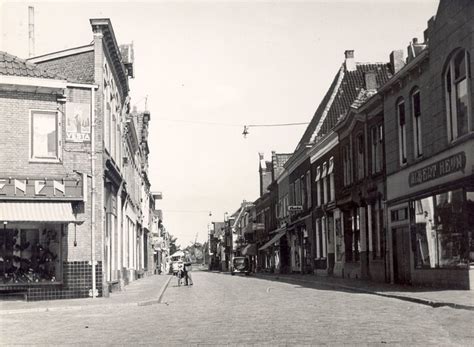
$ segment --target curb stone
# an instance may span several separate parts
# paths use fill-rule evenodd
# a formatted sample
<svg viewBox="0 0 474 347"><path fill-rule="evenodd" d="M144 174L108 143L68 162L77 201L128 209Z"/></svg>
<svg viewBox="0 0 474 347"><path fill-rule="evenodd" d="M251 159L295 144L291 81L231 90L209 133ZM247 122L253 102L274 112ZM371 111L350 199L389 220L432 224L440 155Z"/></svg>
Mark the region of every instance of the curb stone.
<svg viewBox="0 0 474 347"><path fill-rule="evenodd" d="M68 311L77 311L84 310L91 307L110 308L121 306L147 306L160 303L166 289L172 277L169 277L165 284L161 288L160 293L158 299L153 299L135 302L109 303L94 303L88 302L84 305L65 306L51 307L46 307L26 308L18 309L0 310L0 316L5 315L13 314L32 313L53 312Z"/></svg>
<svg viewBox="0 0 474 347"><path fill-rule="evenodd" d="M430 306L434 308L443 307L449 307L455 309L462 309L467 310L474 311L474 306L469 305L465 305L448 302L437 301L426 299L394 294L388 294L370 290L366 289L343 285L335 283L327 283L294 278L276 276L275 278L276 280L291 281L317 284L333 288L341 288L349 291L362 293L374 295L406 301L425 305ZM263 277L272 278L272 276L260 275L256 275L262 278Z"/></svg>

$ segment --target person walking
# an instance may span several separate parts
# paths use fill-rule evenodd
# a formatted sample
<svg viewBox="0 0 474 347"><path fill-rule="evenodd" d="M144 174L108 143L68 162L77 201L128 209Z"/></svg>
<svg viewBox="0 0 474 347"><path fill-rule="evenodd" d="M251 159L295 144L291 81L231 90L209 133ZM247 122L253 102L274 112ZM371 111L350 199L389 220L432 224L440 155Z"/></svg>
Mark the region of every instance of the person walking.
<svg viewBox="0 0 474 347"><path fill-rule="evenodd" d="M189 252L186 252L184 258L184 269L185 281L185 285L193 285L193 282L191 274L192 268L192 261Z"/></svg>

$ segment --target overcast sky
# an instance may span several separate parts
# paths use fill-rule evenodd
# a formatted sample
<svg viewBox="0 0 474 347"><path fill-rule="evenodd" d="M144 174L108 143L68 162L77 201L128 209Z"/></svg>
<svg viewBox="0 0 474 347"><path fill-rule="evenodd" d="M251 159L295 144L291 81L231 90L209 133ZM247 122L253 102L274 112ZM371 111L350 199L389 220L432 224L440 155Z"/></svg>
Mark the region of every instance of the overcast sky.
<svg viewBox="0 0 474 347"><path fill-rule="evenodd" d="M164 212L164 223L170 233L178 237L178 243L185 247L196 238L201 242L207 240L207 226L212 221L223 221L224 212L233 213L243 200L254 201L259 195L258 152L264 152L269 160L271 151L292 153L306 126L259 128L250 128L250 134L245 140L241 134L244 124L267 124L297 122L309 122L329 84L343 61L345 49L354 49L357 62L386 62L391 50L405 48L413 37L422 39L427 20L436 13L438 1L264 1L231 1L67 2L4 1L0 8L0 49L23 58L28 57L28 5L35 6L35 54L39 55L91 43L93 38L89 18L110 17L119 44L133 42L135 49L135 79L130 81L132 104L143 110L146 96L151 114L150 151L150 178L153 191L162 191L164 199L158 205Z"/></svg>

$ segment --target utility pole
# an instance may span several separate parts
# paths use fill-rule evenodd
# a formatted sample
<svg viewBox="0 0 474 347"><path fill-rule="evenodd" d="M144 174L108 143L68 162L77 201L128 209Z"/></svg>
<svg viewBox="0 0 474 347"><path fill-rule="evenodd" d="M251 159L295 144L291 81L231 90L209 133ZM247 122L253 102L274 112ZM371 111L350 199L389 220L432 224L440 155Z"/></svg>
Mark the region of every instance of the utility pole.
<svg viewBox="0 0 474 347"><path fill-rule="evenodd" d="M28 10L28 20L29 40L29 57L33 57L34 55L35 46L34 29L34 7L29 5Z"/></svg>

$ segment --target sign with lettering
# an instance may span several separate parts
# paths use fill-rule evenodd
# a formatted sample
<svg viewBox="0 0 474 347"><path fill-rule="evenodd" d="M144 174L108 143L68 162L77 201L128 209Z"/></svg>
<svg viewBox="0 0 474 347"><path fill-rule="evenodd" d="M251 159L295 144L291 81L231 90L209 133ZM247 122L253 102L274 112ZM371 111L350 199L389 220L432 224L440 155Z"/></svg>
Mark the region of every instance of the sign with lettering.
<svg viewBox="0 0 474 347"><path fill-rule="evenodd" d="M298 212L303 210L303 206L299 205L295 205L291 206L288 206L288 211L291 212Z"/></svg>
<svg viewBox="0 0 474 347"><path fill-rule="evenodd" d="M69 178L63 179L53 178L55 179L45 178L10 178L0 178L0 200L74 200L79 201L83 200L83 178L73 179Z"/></svg>
<svg viewBox="0 0 474 347"><path fill-rule="evenodd" d="M464 152L459 152L449 157L434 163L412 172L410 172L409 177L409 186L411 187L436 179L453 173L459 171L463 171L465 167L466 163L466 156Z"/></svg>
<svg viewBox="0 0 474 347"><path fill-rule="evenodd" d="M66 141L71 142L90 142L91 128L91 117L90 106L89 104L68 102L66 106Z"/></svg>

